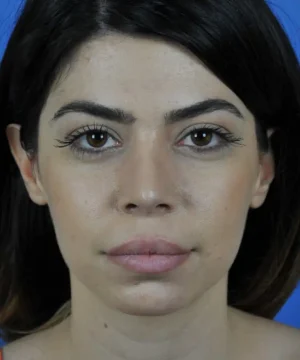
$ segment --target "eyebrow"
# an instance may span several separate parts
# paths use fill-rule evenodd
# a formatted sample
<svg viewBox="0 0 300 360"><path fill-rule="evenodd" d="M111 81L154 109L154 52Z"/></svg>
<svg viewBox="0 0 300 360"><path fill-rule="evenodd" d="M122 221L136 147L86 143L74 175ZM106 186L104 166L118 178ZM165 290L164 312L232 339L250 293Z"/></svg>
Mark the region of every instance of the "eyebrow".
<svg viewBox="0 0 300 360"><path fill-rule="evenodd" d="M56 121L60 118L69 113L81 113L119 123L129 125L134 123L138 120L132 113L116 107L109 107L90 101L74 101L61 107L55 114L52 121ZM172 124L206 114L212 113L218 111L225 111L230 113L240 119L244 119L244 117L238 108L228 101L221 99L208 99L183 108L172 110L164 115L165 122L167 125Z"/></svg>

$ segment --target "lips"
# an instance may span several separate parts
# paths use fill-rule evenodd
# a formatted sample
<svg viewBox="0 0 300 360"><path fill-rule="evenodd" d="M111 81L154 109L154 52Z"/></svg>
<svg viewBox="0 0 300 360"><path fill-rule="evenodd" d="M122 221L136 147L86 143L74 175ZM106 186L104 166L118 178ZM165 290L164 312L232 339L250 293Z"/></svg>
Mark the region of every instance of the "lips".
<svg viewBox="0 0 300 360"><path fill-rule="evenodd" d="M185 254L190 252L190 250L184 248L178 245L165 240L160 238L149 238L144 237L132 240L114 248L106 253L110 256L133 255L180 255Z"/></svg>
<svg viewBox="0 0 300 360"><path fill-rule="evenodd" d="M112 249L107 252L108 258L111 262L133 272L140 273L157 274L171 271L183 264L189 257L192 251L176 244L160 238L142 237L144 238L137 238Z"/></svg>

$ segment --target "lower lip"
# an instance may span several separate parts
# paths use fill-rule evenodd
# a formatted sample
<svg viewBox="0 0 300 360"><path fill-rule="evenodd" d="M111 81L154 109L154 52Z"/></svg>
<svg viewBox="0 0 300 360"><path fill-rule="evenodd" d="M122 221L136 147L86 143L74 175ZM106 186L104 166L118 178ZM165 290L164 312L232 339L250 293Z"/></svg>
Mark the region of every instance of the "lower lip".
<svg viewBox="0 0 300 360"><path fill-rule="evenodd" d="M132 271L139 273L148 273L155 274L167 272L173 270L183 264L187 260L191 253L185 253L187 254L173 255L128 255L108 256L109 260L116 264L121 266L126 269Z"/></svg>

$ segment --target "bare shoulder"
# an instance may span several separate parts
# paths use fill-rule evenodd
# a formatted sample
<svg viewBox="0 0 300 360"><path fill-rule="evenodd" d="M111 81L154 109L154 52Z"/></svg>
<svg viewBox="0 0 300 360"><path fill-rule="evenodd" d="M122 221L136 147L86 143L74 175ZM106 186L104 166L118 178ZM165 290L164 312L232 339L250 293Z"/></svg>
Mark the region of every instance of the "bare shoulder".
<svg viewBox="0 0 300 360"><path fill-rule="evenodd" d="M6 345L3 350L4 360L51 360L60 358L64 350L64 342L65 338L64 336L65 324L60 324L50 329L41 331L34 334L28 335L18 340L12 342Z"/></svg>
<svg viewBox="0 0 300 360"><path fill-rule="evenodd" d="M246 313L236 309L230 308L230 312L232 316L232 322L235 335L238 344L241 344L241 352L246 360L254 358L257 360L300 360L300 330L268 319Z"/></svg>
<svg viewBox="0 0 300 360"><path fill-rule="evenodd" d="M8 344L3 348L3 353L5 360L45 360L44 351L44 340L42 334L35 334L33 335L28 335L18 340L12 342Z"/></svg>

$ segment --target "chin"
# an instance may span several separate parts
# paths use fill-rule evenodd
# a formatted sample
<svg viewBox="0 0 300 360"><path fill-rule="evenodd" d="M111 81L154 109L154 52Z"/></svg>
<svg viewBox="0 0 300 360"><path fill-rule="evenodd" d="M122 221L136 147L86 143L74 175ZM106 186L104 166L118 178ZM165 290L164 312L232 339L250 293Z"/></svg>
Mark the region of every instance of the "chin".
<svg viewBox="0 0 300 360"><path fill-rule="evenodd" d="M154 282L148 282L146 283L139 283L122 289L117 295L117 299L113 302L115 303L114 307L124 313L137 316L159 316L171 314L187 306L189 302L187 298L183 297L184 289L178 287L170 284L165 284Z"/></svg>

